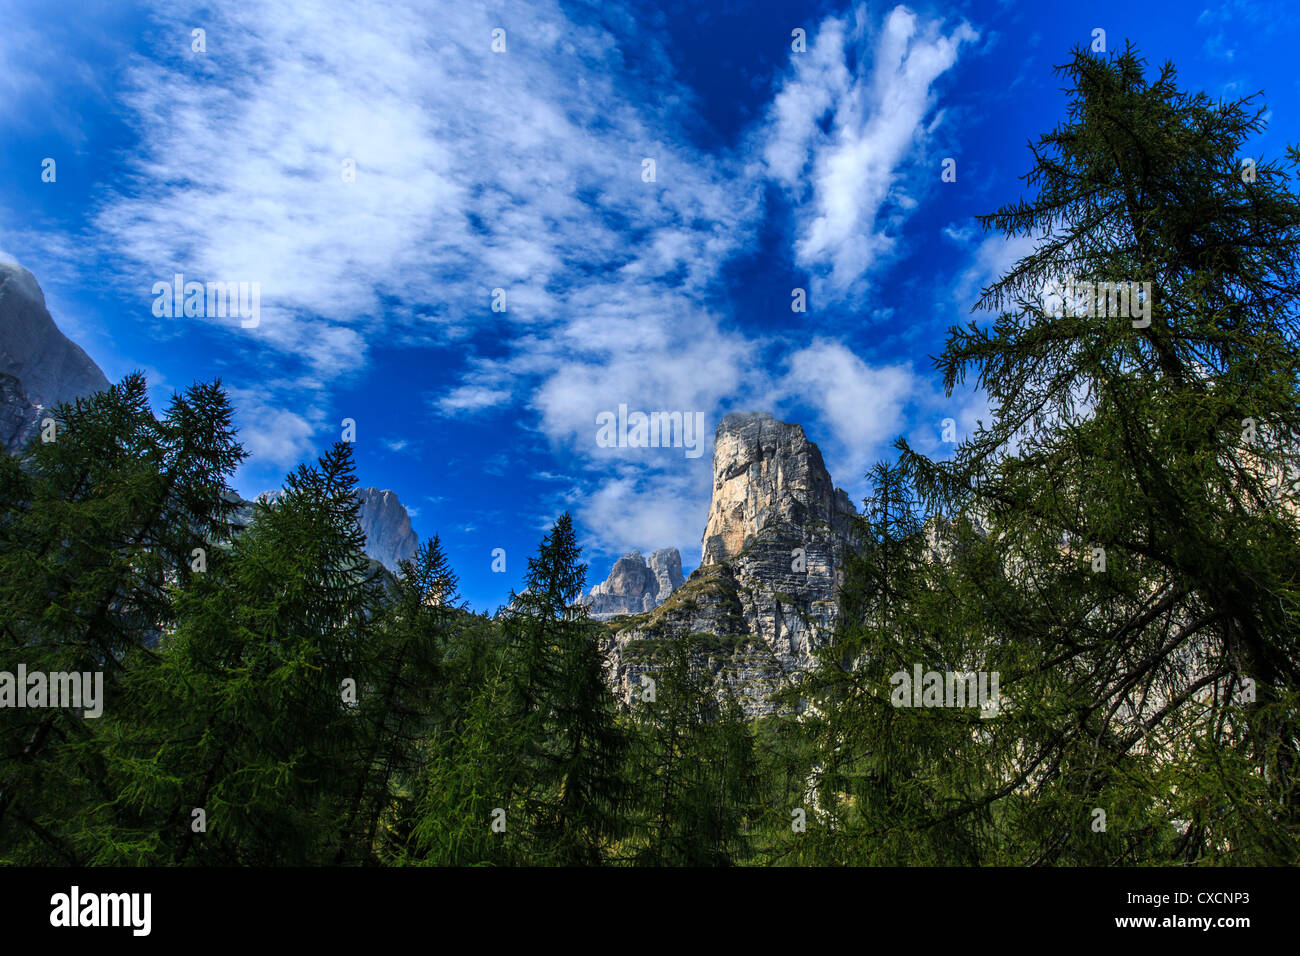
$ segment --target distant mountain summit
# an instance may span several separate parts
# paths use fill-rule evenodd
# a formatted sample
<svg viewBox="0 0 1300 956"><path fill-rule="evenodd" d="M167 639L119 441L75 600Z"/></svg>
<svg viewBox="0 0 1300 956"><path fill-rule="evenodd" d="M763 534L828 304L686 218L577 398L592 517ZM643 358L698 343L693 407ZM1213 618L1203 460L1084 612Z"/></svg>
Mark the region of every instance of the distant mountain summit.
<svg viewBox="0 0 1300 956"><path fill-rule="evenodd" d="M369 487L357 489L357 498L360 506L358 524L366 538L364 553L372 560L382 565L395 575L398 571L398 563L404 559L413 559L418 547L418 536L411 527L409 514L393 491ZM244 499L233 493L228 497L235 507L229 519L232 533L238 533L253 523L256 500L272 501L284 492L275 490L261 493L253 500Z"/></svg>
<svg viewBox="0 0 1300 956"><path fill-rule="evenodd" d="M80 347L62 334L48 311L42 290L34 276L22 267L0 261L0 442L11 452L18 452L40 428L40 421L53 406L108 389L111 385L99 366ZM393 491L365 487L359 490L360 511L359 524L366 537L365 554L395 573L400 560L414 557L419 539L411 526L410 516ZM236 530L252 522L253 503L234 496L238 507L230 522Z"/></svg>
<svg viewBox="0 0 1300 956"><path fill-rule="evenodd" d="M409 514L394 491L370 487L357 490L360 507L359 524L366 537L365 553L393 572L397 573L399 561L414 558L418 547L418 536L412 528Z"/></svg>
<svg viewBox="0 0 1300 956"><path fill-rule="evenodd" d="M61 332L48 311L42 290L32 274L21 266L0 262L0 441L11 453L20 450L39 429L41 419L59 402L69 402L109 388L110 383L100 368L84 351Z"/></svg>
<svg viewBox="0 0 1300 956"><path fill-rule="evenodd" d="M608 621L616 682L626 697L639 687L640 676L661 661L669 641L695 635L705 669L733 690L751 716L773 712L770 696L791 674L811 667L818 642L827 636L838 614L838 575L852 538L855 510L846 492L835 487L817 446L808 439L800 425L781 422L765 412L727 415L717 427L713 464L713 492L702 544L701 566L656 607Z"/></svg>
<svg viewBox="0 0 1300 956"><path fill-rule="evenodd" d="M597 620L606 620L619 615L634 614L652 610L659 605L683 583L680 553L675 547L653 551L648 561L637 551L629 552L616 561L607 579L593 588L582 600L588 607L589 616Z"/></svg>

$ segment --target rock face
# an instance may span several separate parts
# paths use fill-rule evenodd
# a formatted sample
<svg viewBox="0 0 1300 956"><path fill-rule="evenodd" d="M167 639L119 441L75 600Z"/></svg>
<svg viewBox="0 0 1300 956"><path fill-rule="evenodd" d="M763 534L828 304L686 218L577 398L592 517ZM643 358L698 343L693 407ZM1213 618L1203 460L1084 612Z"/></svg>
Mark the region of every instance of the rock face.
<svg viewBox="0 0 1300 956"><path fill-rule="evenodd" d="M365 488L358 491L360 505L359 525L366 536L365 553L396 574L399 560L410 559L415 555L418 545L418 537L411 527L409 514L393 491Z"/></svg>
<svg viewBox="0 0 1300 956"><path fill-rule="evenodd" d="M702 545L702 565L655 610L609 623L615 682L628 698L666 650L666 642L694 635L698 660L718 682L734 692L751 717L774 712L770 696L791 674L812 665L814 649L826 639L838 613L837 572L852 538L855 510L845 491L835 488L816 445L809 441L800 426L784 423L762 412L727 416L718 426L715 444L713 495Z"/></svg>
<svg viewBox="0 0 1300 956"><path fill-rule="evenodd" d="M59 402L68 402L108 388L110 384L102 371L87 354L60 331L46 308L43 292L30 272L18 266L0 262L0 440L10 452L19 450L39 428L40 418Z"/></svg>
<svg viewBox="0 0 1300 956"><path fill-rule="evenodd" d="M393 491L371 488L358 489L358 499L360 503L359 526L366 536L365 555L397 574L399 560L413 558L418 546L418 537L411 527L408 513ZM232 534L237 534L253 522L255 514L255 503L232 493L227 498L236 506L229 519ZM282 492L269 490L258 495L257 499L273 500Z"/></svg>
<svg viewBox="0 0 1300 956"><path fill-rule="evenodd" d="M807 439L801 426L782 423L764 412L728 415L718 426L714 455L714 478L711 505L703 541L701 565L722 563L742 553L768 525L785 524L800 528L820 520L837 530L847 530L846 517L855 513L847 493L834 487L817 446Z"/></svg>
<svg viewBox="0 0 1300 956"><path fill-rule="evenodd" d="M683 582L680 553L676 549L670 548L653 552L648 563L639 551L632 551L618 559L604 582L595 586L583 599L590 617L597 620L606 620L621 615L637 614L650 611L661 604Z"/></svg>
<svg viewBox="0 0 1300 956"><path fill-rule="evenodd" d="M18 453L39 430L41 411L30 400L19 379L11 375L0 373L0 445L12 453Z"/></svg>
<svg viewBox="0 0 1300 956"><path fill-rule="evenodd" d="M681 556L676 548L658 549L652 553L648 561L648 566L655 576L658 586L658 598L659 604L684 583L681 565Z"/></svg>

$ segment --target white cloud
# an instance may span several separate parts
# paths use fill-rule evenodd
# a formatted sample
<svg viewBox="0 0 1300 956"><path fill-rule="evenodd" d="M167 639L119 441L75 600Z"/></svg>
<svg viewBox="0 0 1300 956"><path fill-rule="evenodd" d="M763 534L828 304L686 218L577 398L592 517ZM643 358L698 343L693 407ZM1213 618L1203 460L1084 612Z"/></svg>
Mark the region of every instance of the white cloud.
<svg viewBox="0 0 1300 956"><path fill-rule="evenodd" d="M234 484L242 488L248 486L250 480L255 484L264 484L269 479L274 480L300 462L317 454L313 437L324 417L317 410L309 409L306 417L269 398L272 393L263 389L250 389L227 386L229 397L235 410L239 439L249 457L236 476Z"/></svg>
<svg viewBox="0 0 1300 956"><path fill-rule="evenodd" d="M960 227L955 223L951 223L943 228L942 233L945 237L957 244L963 246L970 242L975 236L977 232L975 225L970 224Z"/></svg>
<svg viewBox="0 0 1300 956"><path fill-rule="evenodd" d="M452 416L462 412L473 412L506 404L513 397L510 390L471 385L462 385L454 388L435 402L436 408L445 415Z"/></svg>
<svg viewBox="0 0 1300 956"><path fill-rule="evenodd" d="M252 0L214 10L198 3L158 5L158 47L127 63L121 114L139 137L132 173L96 210L91 233L147 315L150 285L179 271L198 281L260 281L261 325L220 329L239 354L228 377L246 444L261 468L285 469L315 452L330 388L366 365L370 343L456 346L465 361L429 401L433 413L458 418L522 403L579 488L575 511L605 548L696 546L707 506L712 429L726 407L774 408L780 399L814 407L822 416L847 470L901 429L910 369L871 367L828 339L798 351L779 384L761 366L765 341L742 331L713 303L724 264L751 246L762 219L764 178L772 175L799 202L796 260L838 295L851 288L890 249L892 229L917 201L900 184L919 143L934 126L933 86L976 33L963 23L949 31L898 6L872 34L863 6L849 19L826 19L756 132L763 156L699 152L684 133L692 93L678 85L654 31L637 27L637 66L629 66L618 40L600 23L625 23L631 15L608 3L594 23L575 22L556 0L514 6L508 19L508 53L489 50L497 15L471 4L400 2L362 8L313 0ZM687 460L678 449L600 449L595 444L595 415L623 403L634 409L705 413L704 455ZM200 21L207 31L207 54L190 52L189 29ZM492 355L476 352L472 340L485 327L493 331ZM656 159L656 183L641 181L644 157ZM507 312L489 310L496 288L506 290ZM344 160L355 161L355 182L342 179ZM873 402L870 420L854 404ZM268 369L284 379L264 384Z"/></svg>
<svg viewBox="0 0 1300 956"><path fill-rule="evenodd" d="M978 34L964 22L945 35L939 21L923 21L901 5L887 15L878 33L870 35L864 7L856 10L852 23L833 17L824 20L806 54L792 54L792 75L772 104L763 155L772 176L785 186L796 203L800 231L795 260L815 275L815 291L837 298L849 295L865 274L893 250L893 229L916 204L904 186L904 174L913 175L918 156L915 146L940 121L937 115L927 123L933 108L933 83L955 64L961 44L978 40Z"/></svg>
<svg viewBox="0 0 1300 956"><path fill-rule="evenodd" d="M511 11L506 54L490 52L495 15L468 5L446 4L431 18L424 3L394 4L360 10L330 4L259 0L204 16L208 53L188 50L193 9L159 14L167 44L130 64L127 106L141 142L137 181L105 202L94 224L141 288L181 270L194 279L260 281L263 319L256 330L229 329L255 366L298 361L317 383L306 404L321 406L333 382L365 365L368 343L400 337L418 344L462 340L480 323L499 325L503 350L490 359L465 349L466 364L431 402L439 415L460 416L505 406L526 396L542 433L583 467L595 464L594 414L618 403L711 412L746 376L750 345L700 306L724 262L747 242L759 217L761 185L728 158L714 159L684 144L675 132L683 98L651 32L638 38L647 69L630 73L615 39L598 24L574 23L556 3L538 2ZM273 459L309 448L307 419L278 416L248 443ZM507 312L490 312L495 288L506 290ZM642 182L642 160L656 159L656 182ZM355 161L356 182L343 182L343 160Z"/></svg>
<svg viewBox="0 0 1300 956"><path fill-rule="evenodd" d="M652 480L624 477L603 483L599 489L576 504L575 515L587 532L583 546L617 556L635 549L645 554L663 547L677 547L688 567L697 563L703 530L707 521L711 473L706 469L698 473L659 476ZM608 567L595 560L589 570L588 587L602 580Z"/></svg>
<svg viewBox="0 0 1300 956"><path fill-rule="evenodd" d="M919 398L924 387L908 364L870 367L840 343L819 338L789 357L789 370L781 385L787 393L804 396L820 412L820 421L830 432L820 441L813 435L808 436L823 447L832 476L841 486L856 487L872 463L888 452L888 445L904 429L906 406Z"/></svg>
<svg viewBox="0 0 1300 956"><path fill-rule="evenodd" d="M206 16L208 53L188 51L188 12L165 18L173 45L132 64L128 102L144 147L134 187L104 205L96 224L138 268L143 282L182 270L200 280L257 280L262 286L262 324L247 338L262 348L299 357L326 378L360 367L368 344L395 325L432 339L463 336L467 321L497 319L488 309L494 287L508 294L507 321L536 330L560 324L595 290L682 277L692 289L713 277L721 255L741 241L753 201L707 158L675 145L663 133L673 125L655 99L654 79L628 76L614 41L601 27L569 22L557 4L541 2L511 11L507 53L490 52L494 15L470 5L444 4L433 18L422 3L356 8L331 4L260 0ZM478 389L448 396L441 407L451 413L505 400L507 392ZM450 313L445 324L415 318L419 289ZM641 158L651 154L658 162L658 182L641 182ZM343 182L344 160L355 162L356 182ZM629 250L628 235L645 231L646 241ZM387 307L380 298L391 294L402 304Z"/></svg>

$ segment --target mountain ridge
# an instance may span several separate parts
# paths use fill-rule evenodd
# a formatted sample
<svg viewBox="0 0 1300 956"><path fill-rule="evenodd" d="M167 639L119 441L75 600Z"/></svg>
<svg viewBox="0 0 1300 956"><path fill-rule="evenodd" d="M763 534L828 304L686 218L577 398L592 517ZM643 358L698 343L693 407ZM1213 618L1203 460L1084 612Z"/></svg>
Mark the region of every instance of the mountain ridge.
<svg viewBox="0 0 1300 956"><path fill-rule="evenodd" d="M856 510L846 492L834 485L817 446L807 438L801 426L780 421L764 411L727 415L719 423L715 437L713 494L703 535L701 564L685 582L654 608L606 620L612 679L626 700L639 690L641 677L653 670L668 641L695 637L697 661L715 680L735 694L750 717L776 712L772 696L793 674L807 669L838 615L838 574L851 541Z"/></svg>

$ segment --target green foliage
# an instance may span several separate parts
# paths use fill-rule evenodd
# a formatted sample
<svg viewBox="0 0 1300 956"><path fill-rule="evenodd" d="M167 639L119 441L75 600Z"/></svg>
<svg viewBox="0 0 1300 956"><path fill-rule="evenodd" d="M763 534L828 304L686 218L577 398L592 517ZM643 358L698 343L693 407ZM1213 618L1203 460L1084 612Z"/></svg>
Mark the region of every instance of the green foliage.
<svg viewBox="0 0 1300 956"><path fill-rule="evenodd" d="M899 441L900 467L877 469L862 553L850 566L844 614L832 653L804 690L820 707L806 728L815 745L809 773L821 825L791 853L820 862L1009 863L1295 862L1300 856L1295 808L1297 601L1293 572L1300 562L1295 488L1286 484L1298 465L1296 261L1300 207L1280 166L1261 162L1254 184L1238 175L1244 139L1261 127L1261 109L1182 94L1168 65L1148 83L1137 55L1129 49L1107 60L1080 50L1063 70L1073 98L1066 123L1034 146L1036 197L983 218L987 227L1040 240L1036 249L984 292L982 305L1004 309L992 325L953 329L939 363L950 390L974 369L995 413L946 461L930 461ZM893 708L884 680L917 664L929 669L999 672L1003 710L987 721L961 708ZM1098 282L1152 282L1151 323L1047 312L1039 292L1062 275ZM1260 422L1261 441L1247 440L1246 420Z"/></svg>
<svg viewBox="0 0 1300 956"><path fill-rule="evenodd" d="M133 862L151 854L164 854L155 862L281 865L335 862L350 855L338 845L342 822L365 829L360 808L396 681L367 611L377 600L378 582L371 577L357 520L356 487L349 445L338 443L313 469L301 465L277 500L258 502L254 524L202 573L176 592L177 627L167 637L158 665L134 669L122 703L108 716L107 777L125 816L137 822L96 850L94 863ZM200 838L190 823L193 808L204 808L208 831ZM95 830L103 831L113 806L94 807ZM345 688L355 688L355 705L345 697Z"/></svg>
<svg viewBox="0 0 1300 956"><path fill-rule="evenodd" d="M541 545L537 557L529 559L528 588L514 599L501 622L508 647L512 695L511 718L528 736L527 746L518 755L511 795L536 860L561 864L591 864L601 862L620 829L620 812L626 786L621 774L626 742L611 689L604 678L605 658L601 643L603 628L591 622L580 602L587 567L581 565L570 515L562 515Z"/></svg>
<svg viewBox="0 0 1300 956"><path fill-rule="evenodd" d="M228 508L226 479L243 456L231 427L231 411L219 384L197 385L174 396L164 417L157 420L149 408L144 378L134 373L106 392L55 409L56 441L34 441L19 457L0 457L0 671L15 672L20 663L30 672L102 672L107 700L119 699L132 664L156 659L155 644L175 619L171 587L192 578L191 552L223 525ZM106 780L93 722L74 709L7 710L0 730L0 820L0 856L19 862L81 862L85 855L63 823L74 808L88 802L116 799Z"/></svg>
<svg viewBox="0 0 1300 956"><path fill-rule="evenodd" d="M500 640L484 658L484 667L462 714L432 740L433 758L422 783L412 860L441 864L522 863L549 865L597 864L606 859L620 833L626 784L621 772L627 743L610 686L605 682L604 628L589 620L579 600L585 579L569 514L560 517L530 562L526 588L499 617Z"/></svg>
<svg viewBox="0 0 1300 956"><path fill-rule="evenodd" d="M646 674L653 682L653 700L648 700L650 684L633 690L638 702L634 706L636 732L631 767L639 801L633 815L632 835L626 847L634 863L641 865L719 866L735 864L749 855L749 822L755 815L759 789L758 768L748 727L738 703L729 695L720 700L694 660L709 651L693 636L668 641L663 666Z"/></svg>
<svg viewBox="0 0 1300 956"><path fill-rule="evenodd" d="M989 396L993 416L941 462L898 442L899 461L879 464L843 570L839 616L810 673L791 676L774 713L751 724L726 688L736 657L771 650L746 634L737 586L723 568L704 569L656 610L600 626L580 602L585 575L570 516L561 516L528 563L527 585L495 618L467 613L437 537L392 577L364 556L350 447L342 443L287 477L282 494L257 503L251 526L231 534L229 478L243 457L220 382L186 389L156 418L141 375L55 412L58 438L0 458L0 672L103 672L104 716L67 708L6 709L0 732L0 863L77 865L813 865L1284 864L1300 861L1298 684L1300 411L1297 288L1300 204L1290 184L1299 149L1243 178L1238 161L1265 112L1250 99L1225 104L1178 90L1171 65L1151 78L1131 48L1105 59L1080 49L1062 69L1071 101L1064 123L1033 145L1032 197L982 218L985 227L1038 244L981 298L995 317L952 329L938 364L949 392L972 375ZM1053 313L1040 299L1045 283L1068 276L1095 283L1151 282L1150 321ZM895 674L997 673L1000 707L897 706ZM716 610L722 635L676 633L671 616L693 608ZM633 628L642 636L624 645L617 674L607 652Z"/></svg>

